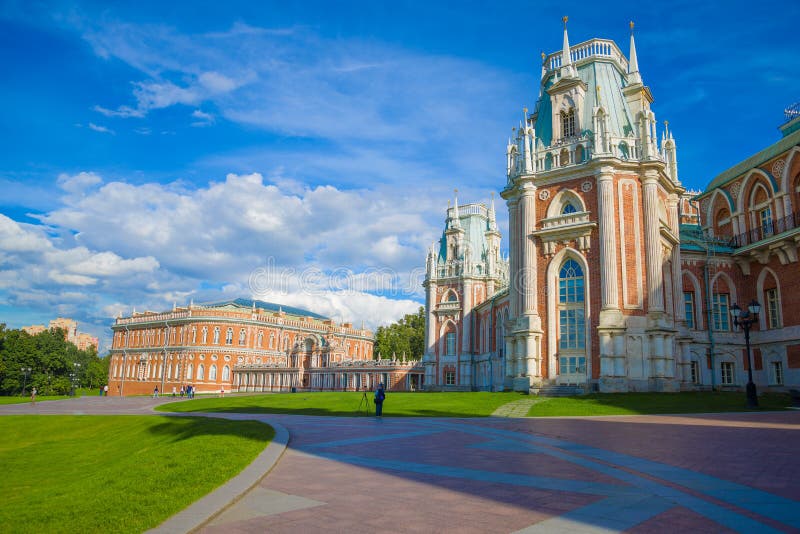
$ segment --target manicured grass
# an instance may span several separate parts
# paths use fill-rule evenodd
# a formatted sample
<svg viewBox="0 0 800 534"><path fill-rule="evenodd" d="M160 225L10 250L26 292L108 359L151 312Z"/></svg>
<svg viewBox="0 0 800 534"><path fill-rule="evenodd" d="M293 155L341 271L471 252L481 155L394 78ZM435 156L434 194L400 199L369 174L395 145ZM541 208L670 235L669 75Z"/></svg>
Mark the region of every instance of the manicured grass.
<svg viewBox="0 0 800 534"><path fill-rule="evenodd" d="M272 428L256 421L238 421L193 417L126 416L0 416L0 464L3 468L3 480L0 489L0 532L141 532L156 526L237 474L261 452L274 435Z"/></svg>
<svg viewBox="0 0 800 534"><path fill-rule="evenodd" d="M736 412L745 411L745 392L684 392L680 393L636 393L614 394L595 394L584 396L555 398L539 397L528 413L529 417L653 414L701 413ZM764 394L759 397L760 410L782 410L791 405L790 397L785 394Z"/></svg>
<svg viewBox="0 0 800 534"><path fill-rule="evenodd" d="M236 395L223 398L207 398L161 405L157 409L161 411L186 412L227 412L341 416L374 415L373 392L367 392L370 409L366 411L361 403L362 392L313 392L309 393L294 393L264 394L240 396ZM384 403L383 416L390 417L479 417L491 415L499 406L527 396L521 393L509 392L495 393L485 392L411 393L389 392Z"/></svg>
<svg viewBox="0 0 800 534"><path fill-rule="evenodd" d="M25 403L30 402L30 391L26 391L26 396L13 395L11 396L0 396L0 405ZM36 402L54 400L63 400L73 398L73 397L66 395L51 395L49 396L37 395ZM91 390L84 388L76 390L76 397L95 395L99 396L97 390Z"/></svg>

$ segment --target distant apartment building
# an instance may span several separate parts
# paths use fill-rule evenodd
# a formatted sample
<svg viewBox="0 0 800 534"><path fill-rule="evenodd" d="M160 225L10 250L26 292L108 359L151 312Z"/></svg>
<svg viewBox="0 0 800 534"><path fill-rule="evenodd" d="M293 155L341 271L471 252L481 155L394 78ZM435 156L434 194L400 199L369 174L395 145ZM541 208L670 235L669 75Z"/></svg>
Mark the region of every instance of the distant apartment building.
<svg viewBox="0 0 800 534"><path fill-rule="evenodd" d="M48 327L41 325L35 325L23 327L21 329L31 335L35 335L49 329L62 329L65 334L65 339L76 346L80 350L88 350L91 346L97 351L99 347L99 339L87 333L78 332L78 325L77 321L67 318L59 317L50 321Z"/></svg>

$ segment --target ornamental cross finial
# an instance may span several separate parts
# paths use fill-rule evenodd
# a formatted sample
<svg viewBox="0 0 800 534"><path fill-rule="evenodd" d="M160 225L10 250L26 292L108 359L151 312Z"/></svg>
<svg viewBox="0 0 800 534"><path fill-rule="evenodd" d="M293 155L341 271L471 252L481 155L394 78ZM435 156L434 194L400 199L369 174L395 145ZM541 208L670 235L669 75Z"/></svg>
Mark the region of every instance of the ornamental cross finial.
<svg viewBox="0 0 800 534"><path fill-rule="evenodd" d="M631 21L629 23L631 31L632 33L634 28L634 23L635 22Z"/></svg>
<svg viewBox="0 0 800 534"><path fill-rule="evenodd" d="M568 16L564 16L562 19L563 22L565 27L566 27L568 20Z"/></svg>

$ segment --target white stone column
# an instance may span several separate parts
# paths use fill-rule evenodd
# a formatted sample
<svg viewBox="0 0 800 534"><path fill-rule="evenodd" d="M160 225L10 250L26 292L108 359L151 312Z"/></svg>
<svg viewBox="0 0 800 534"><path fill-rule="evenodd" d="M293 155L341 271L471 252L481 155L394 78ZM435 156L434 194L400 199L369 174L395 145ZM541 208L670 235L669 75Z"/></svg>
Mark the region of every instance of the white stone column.
<svg viewBox="0 0 800 534"><path fill-rule="evenodd" d="M468 354L472 351L471 342L471 325L472 295L473 290L472 285L472 281L468 278L463 279L462 292L462 310L461 314L462 318L461 324L462 334L461 350L459 354Z"/></svg>
<svg viewBox="0 0 800 534"><path fill-rule="evenodd" d="M532 335L529 334L526 338L526 351L525 360L526 368L525 375L532 377L537 377L541 376L536 350L536 338Z"/></svg>
<svg viewBox="0 0 800 534"><path fill-rule="evenodd" d="M516 339L516 376L524 376L526 371L526 365L525 338L522 336L518 336Z"/></svg>
<svg viewBox="0 0 800 534"><path fill-rule="evenodd" d="M509 212L509 242L511 245L509 248L509 302L510 314L512 319L518 317L518 304L520 297L518 290L518 272L519 256L522 252L515 246L517 237L518 211L518 204L517 200L509 200L507 204Z"/></svg>
<svg viewBox="0 0 800 534"><path fill-rule="evenodd" d="M438 330L437 326L436 315L434 310L436 306L436 300L437 286L435 282L429 280L427 284L426 293L426 353L434 357Z"/></svg>
<svg viewBox="0 0 800 534"><path fill-rule="evenodd" d="M505 377L513 377L516 369L515 365L515 342L513 336L505 336L505 360L506 364L505 369Z"/></svg>
<svg viewBox="0 0 800 534"><path fill-rule="evenodd" d="M613 183L613 176L609 169L603 169L598 178L598 186L599 192L598 197L599 227L601 269L601 310L619 310L618 293L617 254Z"/></svg>
<svg viewBox="0 0 800 534"><path fill-rule="evenodd" d="M535 227L536 222L535 187L530 184L526 184L518 208L518 215L521 224L520 241L521 259L520 270L523 275L524 286L520 288L522 294L522 314L531 315L537 314L537 262L535 241L529 236Z"/></svg>
<svg viewBox="0 0 800 534"><path fill-rule="evenodd" d="M683 297L682 271L681 266L681 261L680 244L673 246L671 254L673 289L674 314L676 323L685 323L685 309Z"/></svg>
<svg viewBox="0 0 800 534"><path fill-rule="evenodd" d="M625 335L623 331L613 336L614 350L614 376L618 377L622 377L626 376L626 371L625 367L627 352L625 346Z"/></svg>
<svg viewBox="0 0 800 534"><path fill-rule="evenodd" d="M661 262L661 250L658 205L658 184L657 177L648 173L643 180L645 233L648 304L648 312L664 312L663 283L663 274Z"/></svg>

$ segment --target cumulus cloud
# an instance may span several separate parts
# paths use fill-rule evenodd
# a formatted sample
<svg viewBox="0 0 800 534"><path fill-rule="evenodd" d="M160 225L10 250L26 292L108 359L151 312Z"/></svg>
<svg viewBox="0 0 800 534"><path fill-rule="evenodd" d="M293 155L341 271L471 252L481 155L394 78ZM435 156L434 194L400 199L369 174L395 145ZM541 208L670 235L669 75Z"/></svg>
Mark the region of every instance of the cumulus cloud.
<svg viewBox="0 0 800 534"><path fill-rule="evenodd" d="M212 124L216 121L214 115L202 111L198 109L194 110L191 116L196 120L190 124L193 126L198 127L208 126Z"/></svg>

